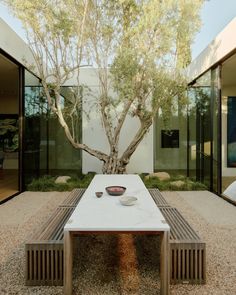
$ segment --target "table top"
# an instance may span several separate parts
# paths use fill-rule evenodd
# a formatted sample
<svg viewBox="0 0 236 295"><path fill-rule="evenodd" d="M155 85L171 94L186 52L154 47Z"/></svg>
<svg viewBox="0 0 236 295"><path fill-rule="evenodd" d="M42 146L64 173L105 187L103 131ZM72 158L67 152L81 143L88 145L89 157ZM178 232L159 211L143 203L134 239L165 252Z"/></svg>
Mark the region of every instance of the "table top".
<svg viewBox="0 0 236 295"><path fill-rule="evenodd" d="M89 231L93 232L102 231L106 232L119 231L135 232L144 231L169 231L170 229L159 209L156 205L140 177L137 175L129 174L119 175L96 175L95 176L88 187L64 228L64 230L73 231ZM125 206L120 204L119 196L109 196L105 190L106 186L118 185L126 187L126 190L123 196L134 196L138 199L136 204L132 206ZM97 198L95 194L96 191L103 191L103 195L101 198Z"/></svg>

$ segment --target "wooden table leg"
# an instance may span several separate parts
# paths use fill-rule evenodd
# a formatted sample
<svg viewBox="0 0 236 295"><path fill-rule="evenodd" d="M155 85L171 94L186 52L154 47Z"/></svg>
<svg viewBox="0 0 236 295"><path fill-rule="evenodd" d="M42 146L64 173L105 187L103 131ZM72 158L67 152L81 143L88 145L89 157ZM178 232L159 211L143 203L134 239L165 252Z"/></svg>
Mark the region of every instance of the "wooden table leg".
<svg viewBox="0 0 236 295"><path fill-rule="evenodd" d="M64 294L67 295L72 295L72 275L73 257L73 245L72 233L69 231L65 230L64 233Z"/></svg>
<svg viewBox="0 0 236 295"><path fill-rule="evenodd" d="M160 282L161 280L160 289L161 289L160 292L161 295L169 295L170 282L170 278L169 255L169 232L167 231L163 232L162 232L160 236L161 245L160 262Z"/></svg>

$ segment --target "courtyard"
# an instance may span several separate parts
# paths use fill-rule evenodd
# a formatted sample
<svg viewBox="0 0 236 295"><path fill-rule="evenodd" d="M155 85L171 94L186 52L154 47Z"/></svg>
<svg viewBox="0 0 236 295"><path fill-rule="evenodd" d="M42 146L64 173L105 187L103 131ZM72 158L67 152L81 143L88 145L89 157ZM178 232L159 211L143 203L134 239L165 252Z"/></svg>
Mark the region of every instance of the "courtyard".
<svg viewBox="0 0 236 295"><path fill-rule="evenodd" d="M110 294L159 294L159 244L156 236L109 235L99 236L90 235L79 237L76 242L76 246L73 273L73 282L74 294ZM235 206L207 191L187 191L171 192L165 191L163 195L170 205L177 208L199 235L206 244L206 258L207 276L205 285L195 285L181 284L171 285L170 294L198 294L231 295L236 293L235 277L236 273L236 251L235 247L236 239L236 223ZM25 244L52 213L55 209L67 196L69 192L30 192L26 191L5 203L0 207L0 279L0 294L63 294L63 287L48 287L44 286L30 287L25 286Z"/></svg>

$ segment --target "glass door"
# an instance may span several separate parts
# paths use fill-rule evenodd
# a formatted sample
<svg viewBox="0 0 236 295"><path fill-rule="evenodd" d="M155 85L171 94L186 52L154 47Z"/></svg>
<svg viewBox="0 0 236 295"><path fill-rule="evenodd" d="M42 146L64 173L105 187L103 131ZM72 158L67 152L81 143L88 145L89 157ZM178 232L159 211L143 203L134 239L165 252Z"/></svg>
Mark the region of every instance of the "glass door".
<svg viewBox="0 0 236 295"><path fill-rule="evenodd" d="M222 167L221 152L222 141L221 122L221 83L220 78L221 66L219 66L212 70L212 76L211 74L212 82L212 134L212 167L212 190L220 195L222 191L221 187L222 177L222 170L221 165Z"/></svg>
<svg viewBox="0 0 236 295"><path fill-rule="evenodd" d="M34 178L37 178L41 175L46 174L47 170L47 117L48 111L47 104L43 95L41 85L39 79L31 73L25 69L24 76L24 120L23 159L23 169L24 175L23 184L24 190L27 186Z"/></svg>
<svg viewBox="0 0 236 295"><path fill-rule="evenodd" d="M203 183L210 189L211 187L211 119L211 111L210 107L211 103L211 74L212 73L208 72L197 80L195 84L190 88L189 93L189 98L190 102L189 106L188 133L188 160L189 166L188 168L191 172L190 176L195 176L197 180ZM194 166L195 168L195 174L194 171Z"/></svg>
<svg viewBox="0 0 236 295"><path fill-rule="evenodd" d="M213 191L219 194L221 193L221 126L221 109L219 75L220 68L218 67L207 72L196 81L189 89L189 97L188 128L188 168L190 176L194 175L197 180L205 184L209 190Z"/></svg>
<svg viewBox="0 0 236 295"><path fill-rule="evenodd" d="M14 63L2 54L0 54L0 90L1 88L0 97L0 203L4 201L11 196L19 192L19 121L19 95L20 97L19 88L19 66Z"/></svg>
<svg viewBox="0 0 236 295"><path fill-rule="evenodd" d="M196 122L197 128L196 126L197 133L196 131L197 151L197 179L203 183L209 188L211 188L211 124L210 101L210 87L206 86L198 88L198 96L197 109Z"/></svg>

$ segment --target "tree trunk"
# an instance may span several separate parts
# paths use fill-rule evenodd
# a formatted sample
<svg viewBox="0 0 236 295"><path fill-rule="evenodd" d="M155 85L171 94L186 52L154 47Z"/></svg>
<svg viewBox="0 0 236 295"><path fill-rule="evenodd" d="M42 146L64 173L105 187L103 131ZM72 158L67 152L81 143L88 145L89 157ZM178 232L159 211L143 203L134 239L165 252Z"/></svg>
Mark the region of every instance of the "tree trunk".
<svg viewBox="0 0 236 295"><path fill-rule="evenodd" d="M116 155L110 155L107 160L107 161L104 162L102 170L103 174L125 174L126 172L126 165L119 160Z"/></svg>

